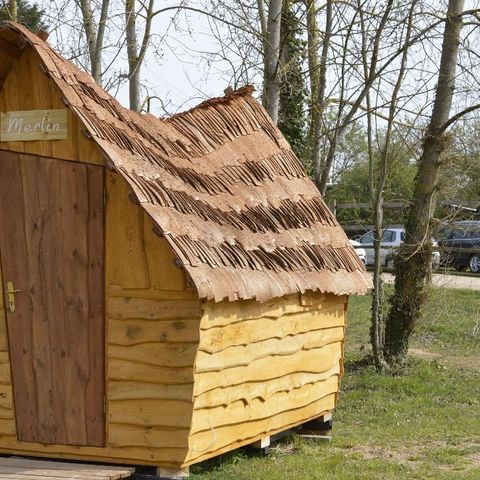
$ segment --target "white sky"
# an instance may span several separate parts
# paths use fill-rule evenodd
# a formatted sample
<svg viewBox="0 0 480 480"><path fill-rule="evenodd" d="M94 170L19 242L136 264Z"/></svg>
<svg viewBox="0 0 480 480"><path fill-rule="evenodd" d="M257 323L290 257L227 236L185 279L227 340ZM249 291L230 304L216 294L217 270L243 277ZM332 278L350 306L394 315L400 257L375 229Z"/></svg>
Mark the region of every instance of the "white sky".
<svg viewBox="0 0 480 480"><path fill-rule="evenodd" d="M169 113L187 109L210 97L223 95L223 91L229 84L228 74L222 72L229 72L229 65L225 62L216 63L208 67L205 61L205 52L216 52L218 48L210 33L208 17L195 12L186 12L168 11L155 17L152 27L152 42L142 69L142 80L148 91L148 95L160 97ZM75 14L75 0L37 0L37 4L44 8L49 17L48 21L52 26L53 30L49 38L50 44L68 58L78 42L78 33L72 33L80 28L80 16ZM118 52L117 39L124 23L122 5L123 1L111 0L111 9L114 27L110 33L111 41L114 45L106 49L105 62ZM128 106L128 89L125 84L119 91L113 89L109 90L123 105ZM182 0L156 0L155 5L156 9L181 4ZM151 105L151 112L160 116L165 114L158 99L153 99ZM122 54L114 62L113 68L126 70L125 48ZM189 0L188 5L201 8L199 0ZM147 95L147 90L143 89L142 96ZM143 32L139 27L139 39ZM174 16L176 20L172 23Z"/></svg>
<svg viewBox="0 0 480 480"><path fill-rule="evenodd" d="M207 63L208 54L219 50L217 42L211 35L208 17L199 13L174 10L162 13L154 19L152 31L152 42L142 69L142 79L145 86L141 96L149 95L159 97L151 102L151 112L158 115L169 114L192 107L207 98L223 95L223 91L230 83L232 71L231 65L226 61ZM48 22L53 30L49 39L52 46L69 58L78 50L81 21L79 13L75 14L76 0L37 0L38 4L46 10ZM123 0L111 0L111 26L106 45L104 60L105 64L114 59L111 69L105 73L105 82L111 76L115 77L118 71L126 72L126 54L124 46L119 51L118 42L124 28ZM155 0L155 9L181 4L200 8L207 0L180 0ZM120 90L113 88L108 91L117 98L128 107L128 89L125 83ZM423 52L419 52L419 62L431 63L432 71L431 87L436 83L436 64ZM235 64L241 60L233 52L228 52L228 60ZM478 5L479 0L466 0L465 10ZM422 104L425 98L422 94L410 101ZM253 72L250 76L258 89L258 76ZM445 0L433 1L432 5L445 4ZM412 88L416 88L415 80L409 80ZM76 59L85 65L85 57ZM462 103L457 92L456 103ZM93 4L98 4L101 0L91 0ZM140 24L139 33L141 37L142 29ZM220 22L215 23L222 29ZM472 71L472 75L477 78L476 74Z"/></svg>

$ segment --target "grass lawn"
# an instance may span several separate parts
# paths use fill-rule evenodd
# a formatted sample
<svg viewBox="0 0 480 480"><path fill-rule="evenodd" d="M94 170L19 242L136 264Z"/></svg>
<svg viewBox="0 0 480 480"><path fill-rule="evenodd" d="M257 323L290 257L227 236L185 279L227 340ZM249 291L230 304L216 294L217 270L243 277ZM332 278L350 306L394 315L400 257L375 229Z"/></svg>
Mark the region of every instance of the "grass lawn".
<svg viewBox="0 0 480 480"><path fill-rule="evenodd" d="M479 292L437 288L430 292L422 323L412 343L412 354L407 373L402 377L381 376L363 361L368 350L369 310L370 297L355 297L350 300L346 355L346 369L337 410L334 415L334 436L331 444L322 444L291 437L275 445L266 456L242 449L192 467L192 479L244 480L325 479L442 479L478 480L480 476L480 298Z"/></svg>

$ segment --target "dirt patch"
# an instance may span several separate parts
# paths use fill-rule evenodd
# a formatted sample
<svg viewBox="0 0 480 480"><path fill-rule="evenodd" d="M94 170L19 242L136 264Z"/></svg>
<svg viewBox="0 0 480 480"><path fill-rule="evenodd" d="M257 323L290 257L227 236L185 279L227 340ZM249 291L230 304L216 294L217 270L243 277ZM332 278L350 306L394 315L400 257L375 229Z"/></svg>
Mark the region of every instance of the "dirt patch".
<svg viewBox="0 0 480 480"><path fill-rule="evenodd" d="M463 369L477 370L480 371L480 357L472 356L465 357L463 356L447 356L432 352L423 349L417 348L410 348L408 352L412 355L426 360L439 362L437 364Z"/></svg>
<svg viewBox="0 0 480 480"><path fill-rule="evenodd" d="M414 468L420 462L424 461L424 456L428 454L428 450L445 448L447 449L453 446L447 441L435 441L420 445L416 445L400 446L396 449L373 446L356 446L347 450L361 454L364 459L370 459L381 458L387 460L394 461L400 464ZM457 447L465 451L465 455L461 456L465 462L462 469L465 470L477 469L480 465L480 444L473 442L462 442L462 445ZM446 464L440 462L436 467L443 470L459 469L459 465L452 465ZM473 449L475 453L467 453L467 451Z"/></svg>
<svg viewBox="0 0 480 480"><path fill-rule="evenodd" d="M429 361L434 361L441 365L448 367L452 367L471 370L480 371L480 356L452 356L444 355L419 348L413 348L409 348L409 355ZM362 345L364 344L356 344L350 345L348 351L353 351L370 352L371 350L370 346Z"/></svg>
<svg viewBox="0 0 480 480"><path fill-rule="evenodd" d="M418 447L406 448L404 447L393 450L389 448L369 446L356 446L348 450L350 451L361 454L363 458L368 460L371 459L381 458L399 463L404 465L415 466L415 455L418 455Z"/></svg>

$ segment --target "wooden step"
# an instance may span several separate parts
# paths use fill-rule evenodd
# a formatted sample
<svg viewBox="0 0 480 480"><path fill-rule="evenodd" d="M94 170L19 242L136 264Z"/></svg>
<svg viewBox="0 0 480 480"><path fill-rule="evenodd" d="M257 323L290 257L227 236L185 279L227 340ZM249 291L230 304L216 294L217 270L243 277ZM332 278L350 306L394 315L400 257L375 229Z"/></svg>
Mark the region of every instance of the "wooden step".
<svg viewBox="0 0 480 480"><path fill-rule="evenodd" d="M0 479L4 480L102 480L113 480L130 477L134 472L135 468L104 465L85 464L38 460L16 457L0 457Z"/></svg>

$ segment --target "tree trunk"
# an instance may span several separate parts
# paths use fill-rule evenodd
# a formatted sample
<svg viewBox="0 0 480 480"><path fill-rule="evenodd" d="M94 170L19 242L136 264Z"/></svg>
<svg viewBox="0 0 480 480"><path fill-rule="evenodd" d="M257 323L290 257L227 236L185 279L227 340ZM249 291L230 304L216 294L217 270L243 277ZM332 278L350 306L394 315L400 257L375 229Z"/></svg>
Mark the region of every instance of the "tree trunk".
<svg viewBox="0 0 480 480"><path fill-rule="evenodd" d="M90 61L91 74L97 84L102 86L103 82L102 73L102 54L105 30L108 14L109 0L103 0L102 5L99 22L97 26L93 12L90 0L77 0L77 3L80 7L83 23L83 28L86 38Z"/></svg>
<svg viewBox="0 0 480 480"><path fill-rule="evenodd" d="M306 0L307 18L307 42L308 64L310 87L309 117L308 154L308 159L313 161L313 155L315 144L315 134L317 122L317 105L319 77L318 64L318 58L319 44L317 20L317 0Z"/></svg>
<svg viewBox="0 0 480 480"><path fill-rule="evenodd" d="M126 36L128 60L129 72L129 99L130 109L133 110L138 111L140 107L140 66L138 60L138 45L136 31L136 23L135 0L126 0L125 3L126 27Z"/></svg>
<svg viewBox="0 0 480 480"><path fill-rule="evenodd" d="M325 162L322 158L322 150L321 146L323 125L322 118L325 107L325 97L327 78L327 68L328 52L330 48L330 43L332 31L333 11L333 0L327 0L326 5L326 17L325 30L323 38L321 54L318 69L318 73L314 111L315 112L313 132L313 155L312 162L314 166L316 177L316 182L320 187L320 191L324 196L328 181L322 182L322 176L324 173ZM329 149L329 155L332 154L332 162L336 145L336 139L335 146ZM328 174L324 176L328 179ZM332 147L332 143L329 145Z"/></svg>
<svg viewBox="0 0 480 480"><path fill-rule="evenodd" d="M432 114L423 142L423 150L416 179L411 207L408 214L406 225L406 237L396 262L396 273L394 294L391 299L391 307L386 323L385 356L389 364L394 368L401 367L405 361L408 350L409 340L419 317L425 294L425 286L432 254L431 235L431 221L434 213L442 155L448 140L444 127L449 118L454 90L456 67L462 22L461 16L464 4L464 0L449 0L448 10L444 32L438 82Z"/></svg>
<svg viewBox="0 0 480 480"><path fill-rule="evenodd" d="M97 35L95 21L92 10L90 0L80 0L79 5L82 13L83 23L83 28L85 32L89 55L90 61L91 74L95 81L100 85L102 84L101 73L101 67L98 65L99 59L96 53Z"/></svg>
<svg viewBox="0 0 480 480"><path fill-rule="evenodd" d="M262 100L265 108L274 122L278 123L279 104L281 83L280 76L280 49L281 27L282 0L269 0L266 37L264 40L264 83Z"/></svg>
<svg viewBox="0 0 480 480"><path fill-rule="evenodd" d="M391 158L391 145L395 118L397 114L397 104L400 91L406 73L410 42L416 1L412 0L410 4L406 33L404 40L402 37L400 47L404 47L400 66L390 101L387 127L385 135L385 141L380 153L380 163L376 169L373 152L371 111L370 110L370 92L366 95L367 105L368 151L369 155L369 175L370 193L373 210L374 228L374 272L373 279L374 289L372 293L372 318L370 334L375 365L378 371L385 371L388 367L384 359L385 337L384 294L384 287L382 277L381 244L383 229L384 207L384 191ZM363 18L361 14L362 40L362 57L364 65L364 77L368 78L368 65L366 59L366 52L367 38ZM374 173L378 170L376 178Z"/></svg>
<svg viewBox="0 0 480 480"><path fill-rule="evenodd" d="M337 124L332 135L329 137L329 146L327 154L324 159L316 158L314 165L316 170L315 175L315 182L321 193L325 195L326 190L336 152L337 146L349 124L353 119L374 82L381 70L377 69L380 47L382 39L382 35L387 25L393 6L393 0L387 0L384 11L374 36L373 45L368 68L368 75L363 86L356 99L351 106L347 114L342 119L341 114L343 106L343 97L345 93L343 87L341 90L341 99L340 110L337 119ZM346 36L344 50L347 51L348 41L356 22L356 16L354 14ZM345 75L345 58L343 58L343 75ZM356 14L360 14L362 6L360 4ZM394 57L399 54L395 52Z"/></svg>
<svg viewBox="0 0 480 480"><path fill-rule="evenodd" d="M129 101L131 110L140 111L141 107L140 94L141 67L148 48L151 35L151 27L153 18L156 14L153 9L154 7L154 0L149 0L148 4L141 1L142 9L142 16L145 22L143 37L140 45L139 45L136 32L136 21L137 13L135 8L136 4L135 0L125 0L126 29L126 34L127 50L129 70Z"/></svg>
<svg viewBox="0 0 480 480"><path fill-rule="evenodd" d="M16 22L17 20L18 22L18 17L17 0L9 0L8 5L10 16L11 19Z"/></svg>

